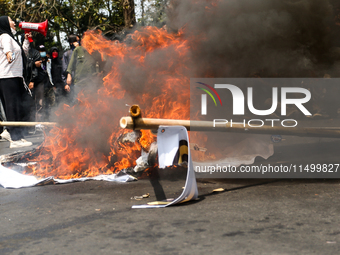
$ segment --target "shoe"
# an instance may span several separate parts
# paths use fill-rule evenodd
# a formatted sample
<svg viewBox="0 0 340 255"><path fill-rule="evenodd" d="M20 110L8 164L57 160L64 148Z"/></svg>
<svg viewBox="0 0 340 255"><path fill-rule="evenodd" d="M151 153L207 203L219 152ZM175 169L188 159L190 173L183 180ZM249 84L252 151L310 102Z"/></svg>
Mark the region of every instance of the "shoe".
<svg viewBox="0 0 340 255"><path fill-rule="evenodd" d="M28 146L34 145L33 144L33 143L24 139L21 139L21 141L27 144L30 144Z"/></svg>
<svg viewBox="0 0 340 255"><path fill-rule="evenodd" d="M35 126L35 131L42 132L44 131L44 126L42 124L38 124L36 125Z"/></svg>
<svg viewBox="0 0 340 255"><path fill-rule="evenodd" d="M11 140L10 147L11 148L17 148L30 146L34 143L24 140L26 139L20 139L22 140L12 141Z"/></svg>
<svg viewBox="0 0 340 255"><path fill-rule="evenodd" d="M1 136L0 134L1 138L6 140L12 142L11 136L9 132L8 132L6 128L1 134Z"/></svg>

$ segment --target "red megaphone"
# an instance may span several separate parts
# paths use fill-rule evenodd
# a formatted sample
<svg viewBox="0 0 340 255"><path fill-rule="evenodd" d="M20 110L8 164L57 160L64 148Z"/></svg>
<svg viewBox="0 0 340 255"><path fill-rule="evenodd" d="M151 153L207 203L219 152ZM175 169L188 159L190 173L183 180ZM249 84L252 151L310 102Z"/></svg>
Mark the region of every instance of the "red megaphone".
<svg viewBox="0 0 340 255"><path fill-rule="evenodd" d="M25 33L26 34L32 31L37 31L42 34L46 37L47 32L48 28L48 22L47 20L41 23L35 23L23 22L19 23L19 28L23 29ZM29 42L33 42L33 39L30 37L28 37Z"/></svg>

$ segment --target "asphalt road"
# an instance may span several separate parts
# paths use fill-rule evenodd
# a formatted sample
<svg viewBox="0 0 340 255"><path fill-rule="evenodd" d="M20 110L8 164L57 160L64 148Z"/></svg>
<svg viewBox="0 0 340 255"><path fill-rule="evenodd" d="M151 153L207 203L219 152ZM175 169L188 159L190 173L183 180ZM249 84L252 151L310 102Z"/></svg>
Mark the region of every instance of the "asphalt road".
<svg viewBox="0 0 340 255"><path fill-rule="evenodd" d="M149 178L129 183L118 183L95 181L58 185L51 185L20 189L0 189L0 254L340 254L340 180L310 180L240 179L236 180L226 179L198 179L199 200L163 209L131 209L132 205L157 200ZM340 141L335 139L288 139L283 143L275 145L275 154L265 162L307 162L312 159L316 162L338 163ZM184 184L179 180L164 182L170 192L175 192ZM7 142L0 142L0 154L12 152ZM27 139L39 145L43 138L38 134ZM139 196L150 192L150 197L138 201L130 197ZM212 192L218 188L225 188L224 192ZM255 164L264 163L259 158Z"/></svg>

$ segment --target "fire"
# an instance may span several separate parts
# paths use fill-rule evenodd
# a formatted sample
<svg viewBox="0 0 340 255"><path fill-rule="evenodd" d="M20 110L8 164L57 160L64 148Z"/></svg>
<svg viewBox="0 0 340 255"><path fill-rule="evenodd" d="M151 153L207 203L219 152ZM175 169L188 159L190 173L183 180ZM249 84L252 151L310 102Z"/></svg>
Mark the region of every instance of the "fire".
<svg viewBox="0 0 340 255"><path fill-rule="evenodd" d="M141 154L141 150L148 151L152 143L156 140L156 136L149 131L142 130L137 141L122 143L119 138L128 132L119 128L119 119L129 113L127 105L138 104L141 108L143 117L155 118L190 119L190 78L195 72L192 62L191 49L196 45L198 40L204 40L204 34L196 35L190 35L186 32L184 27L177 32L168 32L165 26L163 28L145 27L127 36L127 39L123 42L108 40L97 31L87 31L81 43L90 54L100 54L101 58L106 64L104 75L92 78L93 82L78 94L78 104L72 107L66 105L60 106L56 113L58 125L46 134L44 143L35 151L26 155L26 159L38 163L30 166L30 173L40 177L52 176L64 179L95 176L99 174L111 174L130 167L134 167L135 161ZM216 8L219 0L209 1L202 0L209 10ZM208 78L210 74L202 74Z"/></svg>
<svg viewBox="0 0 340 255"><path fill-rule="evenodd" d="M144 117L183 119L189 119L190 111L189 76L187 76L187 66L189 47L188 41L184 39L183 31L176 33L170 33L163 29L152 27L146 27L131 34L131 43L112 41L106 39L99 33L93 31L87 32L82 42L88 53L99 52L102 58L111 66L97 90L85 90L78 95L79 103L72 107L65 105L57 110L59 126L55 127L47 134L44 142L36 152L29 156L29 160L39 162L31 167L32 174L43 177L52 175L63 179L95 176L99 174L110 174L135 165L135 161L140 155L142 149L147 150L156 137L149 131L142 131L137 143L120 143L118 137L127 132L120 129L118 125L120 117L127 115L129 109L124 105L136 103L142 107Z"/></svg>

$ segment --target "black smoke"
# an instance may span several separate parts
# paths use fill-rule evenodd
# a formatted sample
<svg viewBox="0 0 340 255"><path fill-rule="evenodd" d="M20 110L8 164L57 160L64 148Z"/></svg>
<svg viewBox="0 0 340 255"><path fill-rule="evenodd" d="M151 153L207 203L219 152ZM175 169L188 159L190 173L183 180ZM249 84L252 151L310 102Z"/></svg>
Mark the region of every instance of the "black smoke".
<svg viewBox="0 0 340 255"><path fill-rule="evenodd" d="M325 73L334 72L334 65L336 58L334 51L336 33L334 32L336 28L334 19L336 8L329 0L257 0L190 1L172 0L169 5L167 26L172 31L184 30L187 37L197 36L201 38L192 45L193 75L200 76L206 75L213 77L323 77Z"/></svg>

